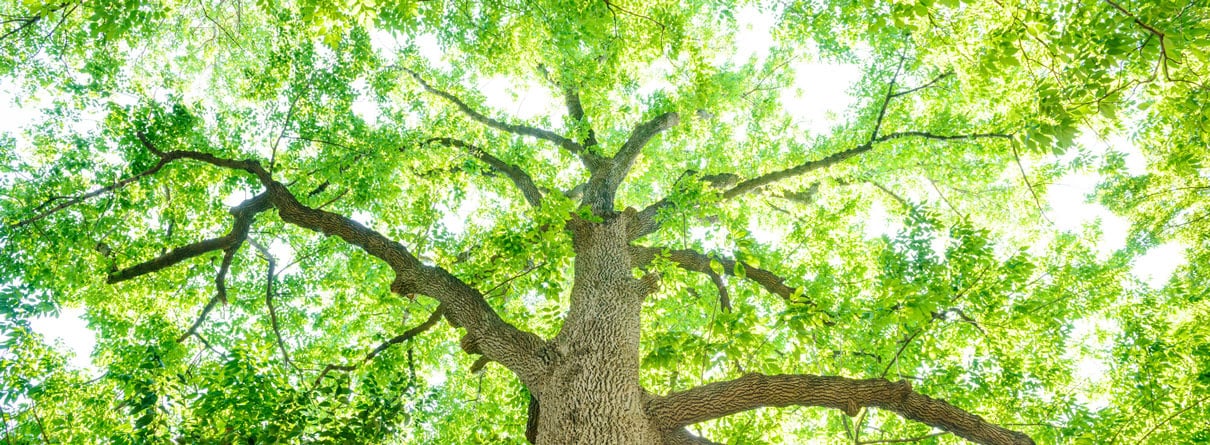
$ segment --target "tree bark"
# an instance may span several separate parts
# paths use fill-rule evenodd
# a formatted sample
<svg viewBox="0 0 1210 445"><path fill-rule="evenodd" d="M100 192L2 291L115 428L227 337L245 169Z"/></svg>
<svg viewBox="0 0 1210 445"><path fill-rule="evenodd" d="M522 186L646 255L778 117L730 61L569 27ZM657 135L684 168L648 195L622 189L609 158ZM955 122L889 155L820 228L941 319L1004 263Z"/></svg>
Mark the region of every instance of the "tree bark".
<svg viewBox="0 0 1210 445"><path fill-rule="evenodd" d="M535 389L541 404L536 438L538 444L661 444L660 434L647 417L644 406L645 394L638 383L641 302L650 287L650 279L639 280L632 276L626 238L626 223L633 218L628 214L607 216L600 224L579 219L570 222L576 255L574 268L576 277L571 294L571 306L562 330L553 340L553 352L549 366L549 373Z"/></svg>

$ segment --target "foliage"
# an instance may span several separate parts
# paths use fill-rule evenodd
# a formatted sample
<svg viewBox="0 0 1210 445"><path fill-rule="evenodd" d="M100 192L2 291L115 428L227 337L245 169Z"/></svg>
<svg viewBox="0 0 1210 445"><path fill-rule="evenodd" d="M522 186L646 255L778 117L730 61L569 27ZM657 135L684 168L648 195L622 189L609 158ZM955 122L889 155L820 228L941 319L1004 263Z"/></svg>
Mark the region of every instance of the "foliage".
<svg viewBox="0 0 1210 445"><path fill-rule="evenodd" d="M575 153L516 131L517 125L546 129L584 145L589 155L612 156L641 124L673 111L681 120L647 144L618 192L618 210L658 205L661 228L635 243L662 249L647 268L661 275L661 288L644 302L641 384L658 395L755 372L910 379L915 389L1048 443L1165 443L1210 441L1210 172L1210 7L1199 1L863 0L767 2L374 1L25 1L0 4L0 82L33 124L0 138L0 404L6 443L295 443L523 443L529 394L511 371L459 351L459 330L443 323L394 343L383 343L423 323L439 305L428 296L392 293L393 270L354 245L289 224L274 211L254 215L245 244L214 250L147 275L109 285L113 273L232 230L236 207L264 189L254 176L186 159L162 164L148 146L259 161L305 205L351 217L475 287L504 320L547 339L558 333L569 305L574 255L565 222L573 215L596 218L574 189L589 178ZM745 411L690 428L725 443L851 442L928 436L921 444L960 441L881 409L851 417L815 407ZM859 68L851 105L830 127L803 123L793 101L797 69L845 65ZM1063 231L1050 220L1069 209L1049 208L1048 192L1076 174L1101 179L1090 200L1129 220L1127 243L1108 252L1102 225ZM29 322L80 306L98 341L90 369L75 369ZM1177 246L1185 260L1165 284L1150 284L1131 271L1157 246ZM543 104L515 118L487 85L502 85ZM771 16L768 51L746 52L746 19ZM527 172L543 199L534 206L502 164ZM678 250L704 253L709 270L678 267ZM783 278L793 294L780 296L759 280L761 271ZM795 172L758 185L742 181L795 168ZM1101 149L1109 135L1124 135L1125 146ZM1142 173L1127 167L1138 156L1147 162ZM576 106L563 107L567 91L577 93ZM216 303L216 273L227 296ZM476 149L440 142L454 138Z"/></svg>

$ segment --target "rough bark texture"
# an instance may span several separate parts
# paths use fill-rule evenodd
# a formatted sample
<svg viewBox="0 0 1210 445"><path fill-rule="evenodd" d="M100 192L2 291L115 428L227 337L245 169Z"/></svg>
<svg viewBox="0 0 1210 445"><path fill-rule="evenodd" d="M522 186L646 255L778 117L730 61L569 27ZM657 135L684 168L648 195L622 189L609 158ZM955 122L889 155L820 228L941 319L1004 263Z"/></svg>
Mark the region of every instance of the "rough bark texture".
<svg viewBox="0 0 1210 445"><path fill-rule="evenodd" d="M215 282L219 292L196 323L223 296L225 272L233 252L246 237L256 215L274 208L283 222L341 239L384 262L396 274L390 289L402 295L423 294L442 302L440 308L428 321L397 338L400 342L429 328L442 316L465 332L461 344L468 353L483 355L475 366L494 360L513 372L533 395L526 437L538 444L600 444L685 445L714 443L685 431L688 425L762 407L807 406L834 408L854 416L861 407L885 409L978 443L1012 445L1032 445L1030 437L999 427L948 403L915 392L907 382L808 375L750 375L662 396L649 395L639 384L641 313L643 299L655 289L658 278L651 274L637 279L633 272L664 253L662 249L630 245L630 241L660 228L656 213L664 199L642 211L614 212L614 195L648 140L677 123L676 114L665 114L639 126L616 156L606 159L582 150L581 144L541 130L502 124L478 114L449 94L425 88L451 100L478 121L495 128L554 141L581 155L592 174L581 204L592 211L592 217L572 216L566 225L572 233L575 258L570 307L561 331L549 341L507 323L485 300L482 293L444 269L423 264L405 246L342 215L307 206L257 162L227 159L196 151L161 151L143 134L137 135L144 146L162 160L148 175L170 161L191 160L255 175L266 191L232 210L234 225L227 235L178 248L160 257L110 274L112 284L155 272L210 251L224 249L228 254ZM869 150L869 144L737 184L723 195L732 199L780 179L836 163ZM531 178L517 166L505 163L481 150L449 139L440 142L463 148L509 176L532 205L542 198ZM668 258L685 269L713 275L722 295L727 291L710 266L711 257L688 250L668 250ZM747 279L786 299L795 293L775 273L741 264ZM871 143L895 137L957 138L905 132L872 139ZM735 273L736 261L716 257L727 273ZM578 97L568 100L573 114L580 114ZM322 374L355 366L330 365ZM397 340L391 340L367 356L366 361ZM122 187L129 179L108 188Z"/></svg>
<svg viewBox="0 0 1210 445"><path fill-rule="evenodd" d="M632 277L625 233L628 215L612 216L600 224L576 219L571 224L576 254L574 271L576 278L571 294L571 308L562 330L553 340L554 357L550 365L550 373L537 388L537 396L541 403L537 437L537 444L661 444L660 434L648 419L644 407L644 394L638 383L640 319L641 300L646 292L644 281Z"/></svg>

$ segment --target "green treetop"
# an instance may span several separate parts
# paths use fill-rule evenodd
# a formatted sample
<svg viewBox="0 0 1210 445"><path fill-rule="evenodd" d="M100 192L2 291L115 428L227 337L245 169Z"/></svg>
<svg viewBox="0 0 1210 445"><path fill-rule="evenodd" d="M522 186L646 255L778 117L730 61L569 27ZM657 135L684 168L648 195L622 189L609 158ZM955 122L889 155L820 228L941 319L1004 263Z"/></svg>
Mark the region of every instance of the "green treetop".
<svg viewBox="0 0 1210 445"><path fill-rule="evenodd" d="M1201 1L869 0L764 2L368 1L22 1L0 4L0 86L25 123L0 136L0 412L3 443L637 443L1193 443L1210 440L1210 114L1210 6ZM81 370L31 325L66 308L80 308L98 343ZM1054 223L1079 210L1054 206L1053 193L1072 177L1093 178L1086 205L1108 216L1073 228ZM1181 256L1167 281L1140 278L1159 250ZM838 96L847 87L847 108L825 114L820 98ZM1125 242L1112 244L1115 220Z"/></svg>

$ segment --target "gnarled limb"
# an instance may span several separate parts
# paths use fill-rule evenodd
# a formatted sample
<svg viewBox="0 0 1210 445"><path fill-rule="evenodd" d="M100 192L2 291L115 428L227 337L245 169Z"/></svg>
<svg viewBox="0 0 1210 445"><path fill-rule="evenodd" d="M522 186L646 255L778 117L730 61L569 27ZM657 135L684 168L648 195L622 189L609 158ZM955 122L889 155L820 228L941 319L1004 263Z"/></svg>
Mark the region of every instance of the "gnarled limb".
<svg viewBox="0 0 1210 445"><path fill-rule="evenodd" d="M735 380L713 383L651 399L646 404L646 412L662 429L670 431L696 423L762 407L814 406L838 409L851 416L857 415L860 408L867 407L878 408L894 412L906 418L939 428L976 443L994 445L1031 445L1035 442L1025 434L1003 428L945 402L915 392L907 381L892 382L884 379L851 379L837 376L748 374Z"/></svg>
<svg viewBox="0 0 1210 445"><path fill-rule="evenodd" d="M542 195L529 174L519 167L505 162L474 145L458 139L445 137L428 139L425 143L437 143L465 150L469 154L485 162L495 171L502 173L509 177L523 195L528 203L534 207L540 207Z"/></svg>
<svg viewBox="0 0 1210 445"><path fill-rule="evenodd" d="M345 365L330 364L326 366L321 371L314 382L312 388L317 388L327 374L333 371L341 371L350 372L369 362L382 352L394 345L407 341L435 326L444 314L443 307L439 306L424 322L394 337L383 342L372 350L361 360L355 364Z"/></svg>
<svg viewBox="0 0 1210 445"><path fill-rule="evenodd" d="M441 302L445 310L445 316L454 326L464 328L467 336L475 340L484 354L515 372L521 380L528 383L540 378L546 367L545 361L538 356L547 343L536 335L523 331L504 321L486 301L481 293L442 268L423 264L401 244L344 216L303 205L282 183L272 179L271 174L256 161L226 159L202 152L180 150L168 152L159 151L141 132L139 138L147 148L158 155L184 159L192 159L220 167L253 173L266 188L264 193L283 221L290 224L330 236L336 236L385 262L396 274L390 289L401 296L416 293L429 296Z"/></svg>
<svg viewBox="0 0 1210 445"><path fill-rule="evenodd" d="M592 156L587 153L582 145L572 140L551 131L524 125L509 124L489 117L475 110L457 97L445 91L434 88L428 83L416 72L407 68L401 68L407 72L428 92L443 98L454 104L458 109L472 119L486 126L518 135L533 137L551 142L582 158L587 166L591 168L595 163L591 160Z"/></svg>

